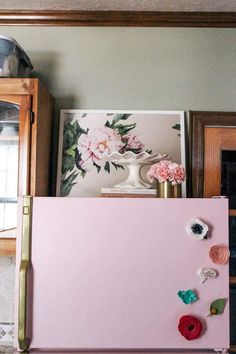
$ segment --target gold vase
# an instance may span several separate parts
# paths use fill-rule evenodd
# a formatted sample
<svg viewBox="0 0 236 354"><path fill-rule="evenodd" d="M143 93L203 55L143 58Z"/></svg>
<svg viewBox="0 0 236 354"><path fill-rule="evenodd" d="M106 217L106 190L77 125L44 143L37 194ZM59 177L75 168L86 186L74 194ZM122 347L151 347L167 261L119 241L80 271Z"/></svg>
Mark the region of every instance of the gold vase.
<svg viewBox="0 0 236 354"><path fill-rule="evenodd" d="M166 182L157 183L157 197L160 198L180 198L181 196L181 184L172 185L172 183L168 181L164 181Z"/></svg>
<svg viewBox="0 0 236 354"><path fill-rule="evenodd" d="M181 184L176 184L174 187L174 197L177 198L181 198L182 196Z"/></svg>

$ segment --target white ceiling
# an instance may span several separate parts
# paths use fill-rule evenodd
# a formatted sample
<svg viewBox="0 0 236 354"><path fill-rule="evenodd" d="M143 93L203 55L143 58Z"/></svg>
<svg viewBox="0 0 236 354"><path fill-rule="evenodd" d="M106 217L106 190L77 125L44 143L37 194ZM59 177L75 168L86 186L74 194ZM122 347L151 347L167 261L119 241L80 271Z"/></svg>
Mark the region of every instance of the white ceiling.
<svg viewBox="0 0 236 354"><path fill-rule="evenodd" d="M236 0L9 0L0 0L0 10L12 10L16 9L29 10L113 10L150 11L204 11L225 12L236 11Z"/></svg>

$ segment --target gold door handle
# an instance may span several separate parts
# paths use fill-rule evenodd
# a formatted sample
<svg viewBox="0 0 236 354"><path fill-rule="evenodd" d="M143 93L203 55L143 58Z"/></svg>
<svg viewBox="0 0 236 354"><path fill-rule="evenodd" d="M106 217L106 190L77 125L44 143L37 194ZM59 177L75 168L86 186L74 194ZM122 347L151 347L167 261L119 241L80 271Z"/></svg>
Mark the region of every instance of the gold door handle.
<svg viewBox="0 0 236 354"><path fill-rule="evenodd" d="M19 297L18 320L18 340L20 349L26 351L29 349L30 339L27 334L27 316L28 318L27 309L27 300L28 278L28 272L31 265L31 242L32 220L32 196L23 196L23 213L22 226L21 249L21 255L19 275Z"/></svg>

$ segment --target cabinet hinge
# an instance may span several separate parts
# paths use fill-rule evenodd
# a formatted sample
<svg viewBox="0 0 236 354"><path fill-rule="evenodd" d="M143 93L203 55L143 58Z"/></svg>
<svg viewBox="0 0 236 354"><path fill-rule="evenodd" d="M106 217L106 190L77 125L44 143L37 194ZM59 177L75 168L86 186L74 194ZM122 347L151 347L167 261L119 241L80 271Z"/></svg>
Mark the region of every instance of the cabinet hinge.
<svg viewBox="0 0 236 354"><path fill-rule="evenodd" d="M30 113L30 123L33 124L34 122L34 113L32 110Z"/></svg>

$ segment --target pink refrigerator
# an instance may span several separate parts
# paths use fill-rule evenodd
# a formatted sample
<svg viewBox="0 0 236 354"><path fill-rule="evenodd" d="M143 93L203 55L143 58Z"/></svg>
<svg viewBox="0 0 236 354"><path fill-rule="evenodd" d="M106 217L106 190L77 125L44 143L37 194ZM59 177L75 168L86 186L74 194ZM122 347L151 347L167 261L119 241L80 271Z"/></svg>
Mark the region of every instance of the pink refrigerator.
<svg viewBox="0 0 236 354"><path fill-rule="evenodd" d="M19 234L17 242L17 266L15 347L20 349L43 350L120 352L125 351L140 351L144 353L156 351L173 352L178 351L193 352L219 349L226 351L229 347L229 274L227 254L228 240L228 200L210 199L166 199L80 198L68 198L24 197L19 204Z"/></svg>

